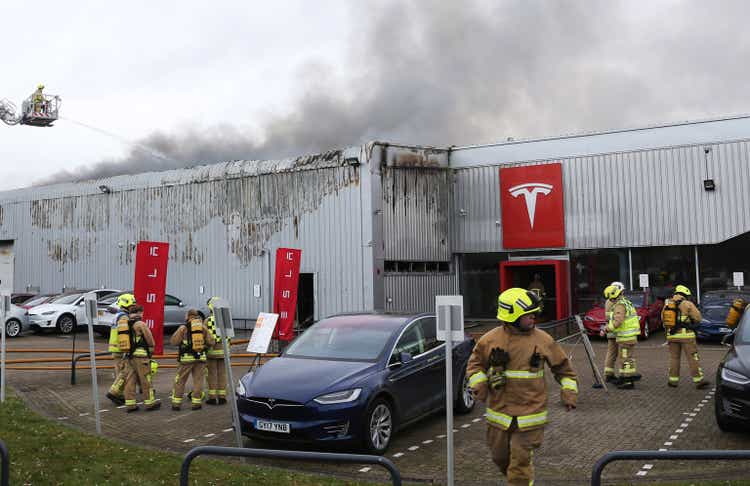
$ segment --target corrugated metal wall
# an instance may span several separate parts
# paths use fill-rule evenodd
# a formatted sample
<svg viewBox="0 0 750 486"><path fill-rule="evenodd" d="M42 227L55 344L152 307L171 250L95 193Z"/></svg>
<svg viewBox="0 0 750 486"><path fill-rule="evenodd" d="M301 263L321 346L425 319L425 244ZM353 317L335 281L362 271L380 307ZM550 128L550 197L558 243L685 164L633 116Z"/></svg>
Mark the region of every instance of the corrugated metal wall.
<svg viewBox="0 0 750 486"><path fill-rule="evenodd" d="M747 140L703 145L695 145L590 156L552 159L563 163L566 239L568 249L593 248L709 244L721 242L750 230L750 145ZM456 170L454 252L502 251L501 239L498 166L484 166ZM716 184L716 191L704 191L703 180L712 178ZM462 152L463 159L470 157L470 148ZM526 164L546 163L550 161L535 161Z"/></svg>
<svg viewBox="0 0 750 486"><path fill-rule="evenodd" d="M352 310L366 310L372 303L363 286L372 274L365 272L367 243L362 241L363 214L359 161L336 151L316 156L277 162L240 162L176 171L125 176L99 181L14 191L0 194L3 218L0 222L0 239L15 239L16 267L15 290L33 286L44 292L60 291L64 287L100 287L131 288L134 268L134 251L130 241L153 240L170 242L170 255L167 290L191 305L202 303L213 294L229 298L236 318L254 318L259 311L267 310L276 248L285 246L302 249L302 273L316 273L316 317ZM253 298L253 284L261 284L261 298ZM97 186L103 182L111 188L111 193L102 193Z"/></svg>
<svg viewBox="0 0 750 486"><path fill-rule="evenodd" d="M423 168L390 168L382 173L385 260L420 261L450 261L451 257L450 218L452 202L451 187L451 172L445 169Z"/></svg>
<svg viewBox="0 0 750 486"><path fill-rule="evenodd" d="M454 295L458 293L456 278L454 274L407 274L401 275L389 274L384 277L385 287L386 312L435 312L435 295Z"/></svg>

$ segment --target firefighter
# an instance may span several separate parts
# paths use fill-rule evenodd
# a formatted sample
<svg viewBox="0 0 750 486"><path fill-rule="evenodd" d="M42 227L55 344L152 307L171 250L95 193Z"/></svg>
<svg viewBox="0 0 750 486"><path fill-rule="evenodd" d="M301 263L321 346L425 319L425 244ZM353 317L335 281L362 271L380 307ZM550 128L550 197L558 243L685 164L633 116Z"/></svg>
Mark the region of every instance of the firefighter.
<svg viewBox="0 0 750 486"><path fill-rule="evenodd" d="M35 114L46 114L46 101L43 93L44 85L40 83L37 87L37 90L32 94L32 98L33 108Z"/></svg>
<svg viewBox="0 0 750 486"><path fill-rule="evenodd" d="M614 333L619 356L621 360L621 366L619 370L620 377L614 382L619 389L634 389L634 382L641 378L637 373L636 362L634 355L634 349L641 331L639 318L635 309L632 304L623 294L623 288L616 285L610 285L604 289L604 296L609 302L611 313L611 318L606 327L606 331Z"/></svg>
<svg viewBox="0 0 750 486"><path fill-rule="evenodd" d="M156 400L149 376L152 372L151 357L155 345L155 341L149 328L142 320L143 307L137 304L129 307L129 315L127 321L118 325L118 341L120 349L127 358L128 366L124 389L125 403L127 412L133 412L139 410L136 401L136 386L139 385L143 394L145 410L149 411L159 409L162 403Z"/></svg>
<svg viewBox="0 0 750 486"><path fill-rule="evenodd" d="M129 293L124 293L118 297L116 304L120 311L115 315L110 331L108 351L112 354L114 365L114 372L115 376L114 381L106 395L107 398L117 405L123 405L125 401L123 394L124 385L127 372L126 368L127 364L127 359L123 359L123 355L118 344L118 325L121 319L127 321L128 317L128 309L136 303L134 295Z"/></svg>
<svg viewBox="0 0 750 486"><path fill-rule="evenodd" d="M709 386L710 382L705 379L703 371L700 366L700 361L697 349L695 333L692 328L700 323L702 319L701 313L689 299L691 292L687 286L677 284L673 298L668 299L662 311L662 319L665 324L670 354L670 362L668 382L668 386L677 387L679 383L681 354L684 354L687 360L695 387L701 389ZM671 312L675 312L675 316L666 316ZM674 322L673 326L667 324Z"/></svg>
<svg viewBox="0 0 750 486"><path fill-rule="evenodd" d="M615 331L607 331L607 325L612 322L613 306L613 302L609 299L605 298L605 323L600 331L600 337L607 337L607 351L605 361L604 371L605 381L617 383L619 379L614 371L619 349L617 344ZM618 281L614 281L610 285L624 290L624 284Z"/></svg>
<svg viewBox="0 0 750 486"><path fill-rule="evenodd" d="M197 410L201 408L203 396L203 384L206 368L206 349L215 343L212 335L207 328L196 309L190 309L186 316L185 324L180 326L170 339L170 344L179 346L178 355L179 364L171 396L172 410L179 411L182 405L184 389L188 378L192 373L193 387L191 395L191 410Z"/></svg>
<svg viewBox="0 0 750 486"><path fill-rule="evenodd" d="M224 349L216 325L214 314L214 304L219 297L211 297L207 302L210 314L206 321L206 325L215 343L207 350L207 366L208 398L205 402L210 405L217 405L226 404L226 388L227 382L226 375Z"/></svg>
<svg viewBox="0 0 750 486"><path fill-rule="evenodd" d="M576 373L562 348L545 332L535 328L535 319L540 307L540 300L536 293L520 288L511 288L501 293L498 299L498 310L497 317L501 324L481 337L475 346L467 366L467 374L472 392L477 399L486 402L487 442L492 458L506 477L509 485L533 485L533 451L542 444L544 427L547 422L547 394L544 370L546 362L561 387L561 398L568 411L575 408L578 390Z"/></svg>

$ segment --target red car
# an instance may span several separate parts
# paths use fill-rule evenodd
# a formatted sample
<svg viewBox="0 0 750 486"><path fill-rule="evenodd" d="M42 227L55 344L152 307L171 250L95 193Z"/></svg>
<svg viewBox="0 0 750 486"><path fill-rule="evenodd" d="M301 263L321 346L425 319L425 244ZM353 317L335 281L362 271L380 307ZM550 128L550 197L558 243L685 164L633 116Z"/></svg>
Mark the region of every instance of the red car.
<svg viewBox="0 0 750 486"><path fill-rule="evenodd" d="M661 318L661 311L664 304L663 300L654 297L648 289L644 291L637 291L625 292L625 296L631 301L636 310L639 317L641 329L641 337L646 340L652 332L657 330L662 327ZM606 324L605 312L603 303L598 303L586 313L583 319L584 326L587 332L591 336L598 336L602 326Z"/></svg>

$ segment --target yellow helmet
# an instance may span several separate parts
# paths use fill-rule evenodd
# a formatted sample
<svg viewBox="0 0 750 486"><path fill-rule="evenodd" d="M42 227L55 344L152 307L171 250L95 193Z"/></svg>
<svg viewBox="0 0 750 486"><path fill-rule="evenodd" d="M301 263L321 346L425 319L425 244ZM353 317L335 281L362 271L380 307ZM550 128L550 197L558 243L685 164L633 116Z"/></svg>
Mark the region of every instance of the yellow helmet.
<svg viewBox="0 0 750 486"><path fill-rule="evenodd" d="M604 289L603 294L606 299L614 300L620 296L624 289L616 285L609 285Z"/></svg>
<svg viewBox="0 0 750 486"><path fill-rule="evenodd" d="M121 308L121 309L125 309L135 304L136 302L134 295L129 293L124 293L119 296L117 300L117 306Z"/></svg>
<svg viewBox="0 0 750 486"><path fill-rule="evenodd" d="M38 84L37 89L43 89L45 88L44 84L40 84L42 83Z"/></svg>
<svg viewBox="0 0 750 486"><path fill-rule="evenodd" d="M498 306L497 319L506 322L514 322L520 317L528 314L540 312L541 299L533 292L520 288L510 288L501 293L498 298Z"/></svg>
<svg viewBox="0 0 750 486"><path fill-rule="evenodd" d="M625 288L624 284L622 282L618 281L614 281L609 285L622 289L620 290L624 290Z"/></svg>
<svg viewBox="0 0 750 486"><path fill-rule="evenodd" d="M207 305L210 311L213 312L214 310L214 303L220 298L215 296L210 298L207 301Z"/></svg>
<svg viewBox="0 0 750 486"><path fill-rule="evenodd" d="M691 296L691 292L689 288L683 285L677 285L675 288L675 293L677 294L681 294L687 297Z"/></svg>

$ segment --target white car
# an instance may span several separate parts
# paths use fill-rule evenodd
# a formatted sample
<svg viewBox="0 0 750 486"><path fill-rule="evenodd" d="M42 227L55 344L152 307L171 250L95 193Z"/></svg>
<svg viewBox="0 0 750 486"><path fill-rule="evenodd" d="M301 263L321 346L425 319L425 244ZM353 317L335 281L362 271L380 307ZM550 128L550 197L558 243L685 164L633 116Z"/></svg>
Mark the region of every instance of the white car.
<svg viewBox="0 0 750 486"><path fill-rule="evenodd" d="M12 304L7 316L6 315L5 328L7 337L12 338L16 337L29 328L28 311L25 309L16 305Z"/></svg>
<svg viewBox="0 0 750 486"><path fill-rule="evenodd" d="M85 324L86 320L84 302L84 298L87 292L71 293L63 294L48 302L34 307L29 310L29 323L32 330L37 331L56 328L62 334L69 334L74 331L79 324ZM112 293L121 291L114 289L97 289L95 292L97 296L97 300Z"/></svg>

